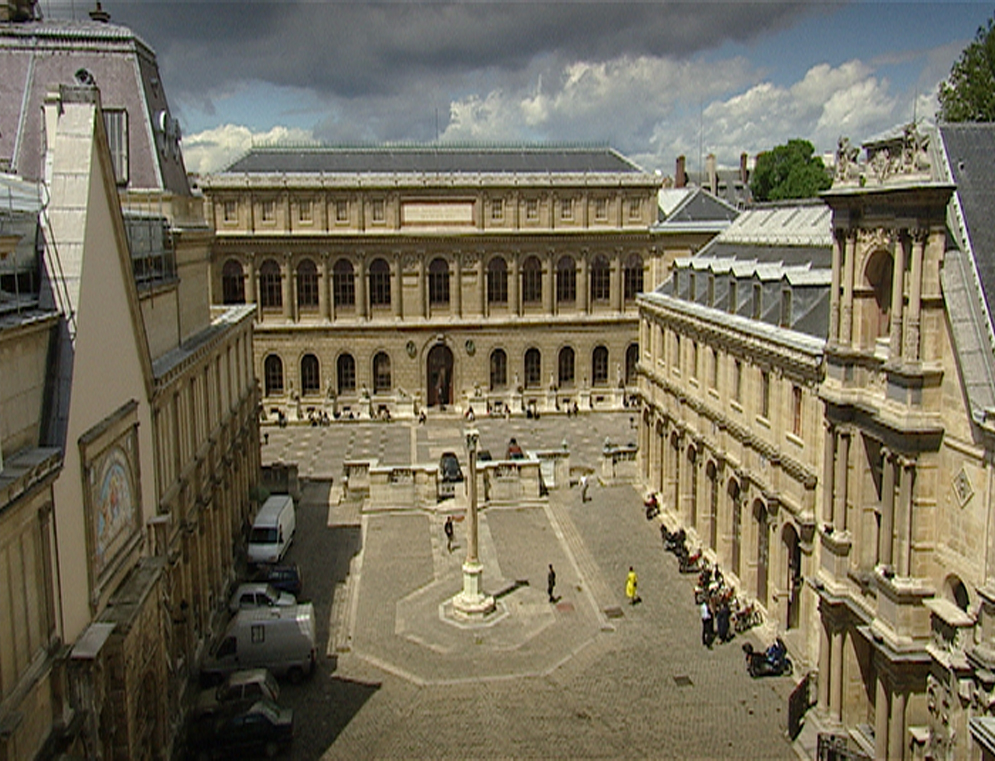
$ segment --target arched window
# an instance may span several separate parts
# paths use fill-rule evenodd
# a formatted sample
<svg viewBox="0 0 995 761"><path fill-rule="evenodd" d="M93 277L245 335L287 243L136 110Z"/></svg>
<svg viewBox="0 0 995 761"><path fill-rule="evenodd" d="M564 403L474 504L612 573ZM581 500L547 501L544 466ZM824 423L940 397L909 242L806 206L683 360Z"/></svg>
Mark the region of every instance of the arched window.
<svg viewBox="0 0 995 761"><path fill-rule="evenodd" d="M234 259L230 259L225 262L222 271L222 304L240 304L245 303L244 272L241 263Z"/></svg>
<svg viewBox="0 0 995 761"><path fill-rule="evenodd" d="M507 265L504 259L500 257L493 257L488 264L487 281L487 299L489 304L506 304L508 300L508 282Z"/></svg>
<svg viewBox="0 0 995 761"><path fill-rule="evenodd" d="M379 258L370 263L369 274L369 295L371 307L389 307L391 303L390 269L386 260Z"/></svg>
<svg viewBox="0 0 995 761"><path fill-rule="evenodd" d="M604 386L608 385L609 373L609 353L607 348L603 346L598 346L593 350L592 361L592 384L595 386Z"/></svg>
<svg viewBox="0 0 995 761"><path fill-rule="evenodd" d="M590 277L590 292L592 302L602 302L610 300L610 267L607 257L600 255L594 258L591 268Z"/></svg>
<svg viewBox="0 0 995 761"><path fill-rule="evenodd" d="M643 278L644 274L642 258L637 254L632 254L626 259L623 272L624 281L623 285L624 289L624 298L627 303L635 300L638 294L642 292L644 287ZM712 286L714 289L714 280L711 280Z"/></svg>
<svg viewBox="0 0 995 761"><path fill-rule="evenodd" d="M267 356L264 362L264 372L265 392L266 396L276 396L284 394L283 363L279 356L272 354Z"/></svg>
<svg viewBox="0 0 995 761"><path fill-rule="evenodd" d="M353 264L347 259L342 258L336 261L333 267L333 295L335 307L355 306L355 278Z"/></svg>
<svg viewBox="0 0 995 761"><path fill-rule="evenodd" d="M531 348L526 351L524 359L525 388L539 388L541 385L541 354L537 348Z"/></svg>
<svg viewBox="0 0 995 761"><path fill-rule="evenodd" d="M639 349L638 344L633 343L628 346L626 350L625 367L625 385L631 387L637 385L637 366L639 355Z"/></svg>
<svg viewBox="0 0 995 761"><path fill-rule="evenodd" d="M507 356L504 350L500 349L495 349L490 356L490 390L497 390L507 387Z"/></svg>
<svg viewBox="0 0 995 761"><path fill-rule="evenodd" d="M272 259L267 259L260 267L260 304L263 309L282 309L282 279L279 265Z"/></svg>
<svg viewBox="0 0 995 761"><path fill-rule="evenodd" d="M391 364L389 355L384 352L378 352L373 359L373 371L374 393L389 393L392 387L391 370Z"/></svg>
<svg viewBox="0 0 995 761"><path fill-rule="evenodd" d="M299 264L297 270L297 298L298 308L305 310L317 309L319 305L318 282L318 273L315 263L310 259L304 259Z"/></svg>
<svg viewBox="0 0 995 761"><path fill-rule="evenodd" d="M448 305L450 300L450 290L449 269L447 261L440 257L432 260L429 266L428 275L428 280L429 302L433 305Z"/></svg>
<svg viewBox="0 0 995 761"><path fill-rule="evenodd" d="M873 291L876 307L876 313L874 321L870 323L875 333L871 338L880 338L888 336L890 329L890 313L892 289L893 260L889 252L879 251L869 259L865 272L867 284Z"/></svg>
<svg viewBox="0 0 995 761"><path fill-rule="evenodd" d="M558 385L561 387L570 386L574 383L575 375L575 357L574 350L570 347L563 347L560 351L558 357Z"/></svg>
<svg viewBox="0 0 995 761"><path fill-rule="evenodd" d="M557 303L573 303L576 299L576 265L574 259L569 256L562 256L557 263L556 280L556 295Z"/></svg>
<svg viewBox="0 0 995 761"><path fill-rule="evenodd" d="M304 354L301 360L301 384L302 394L307 395L319 394L321 389L320 378L319 363L317 357L313 354Z"/></svg>
<svg viewBox="0 0 995 761"><path fill-rule="evenodd" d="M354 392L356 388L356 383L355 360L351 354L343 354L338 357L337 364L337 380L338 394L341 395Z"/></svg>
<svg viewBox="0 0 995 761"><path fill-rule="evenodd" d="M968 612L970 605L970 597L966 587L959 577L952 575L946 579L945 585L947 598L957 606L962 612Z"/></svg>
<svg viewBox="0 0 995 761"><path fill-rule="evenodd" d="M533 304L542 302L542 266L538 257L530 256L524 262L522 266L522 302L525 304Z"/></svg>

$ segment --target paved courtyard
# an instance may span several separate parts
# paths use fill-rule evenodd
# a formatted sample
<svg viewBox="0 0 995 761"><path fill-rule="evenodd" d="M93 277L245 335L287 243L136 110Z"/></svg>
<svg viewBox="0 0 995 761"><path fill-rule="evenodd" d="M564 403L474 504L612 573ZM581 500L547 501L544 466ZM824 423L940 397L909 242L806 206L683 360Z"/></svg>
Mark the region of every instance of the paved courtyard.
<svg viewBox="0 0 995 761"><path fill-rule="evenodd" d="M674 557L663 552L657 524L645 521L639 493L631 486L593 487L590 501L582 504L578 487L552 491L548 503L485 509L480 518L480 547L485 589L498 597L499 614L490 626L460 627L444 615L444 602L461 588L461 565L467 546L458 521L455 548L448 552L443 531L447 503L434 510L363 513L358 502L339 502L337 485L343 460L371 456L391 464L436 461L442 451L454 450L465 463L461 420L441 418L424 425L351 423L323 428L269 429L262 460L298 462L305 485L293 558L305 568L305 594L315 603L324 658L316 678L298 687L286 685L282 701L295 708L298 732L292 756L303 759L415 757L797 758L786 736L788 679L751 680L746 674L739 639L711 650L703 649L692 591L695 577L679 575ZM527 449L570 446L573 467L595 467L605 438L624 443L634 438L629 414L477 421L482 447L501 457L511 435ZM623 585L630 564L638 571L641 605L627 605ZM546 601L546 570L550 562L557 570L556 604Z"/></svg>

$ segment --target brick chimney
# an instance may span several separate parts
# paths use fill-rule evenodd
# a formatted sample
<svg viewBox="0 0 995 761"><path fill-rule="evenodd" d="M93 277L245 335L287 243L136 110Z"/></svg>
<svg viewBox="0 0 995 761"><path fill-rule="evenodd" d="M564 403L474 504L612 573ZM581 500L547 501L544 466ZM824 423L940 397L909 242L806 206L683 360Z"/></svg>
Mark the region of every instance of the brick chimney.
<svg viewBox="0 0 995 761"><path fill-rule="evenodd" d="M747 152L742 152L740 158L740 181L745 185L747 185L749 181L749 171L747 167L748 157Z"/></svg>
<svg viewBox="0 0 995 761"><path fill-rule="evenodd" d="M716 158L714 154L709 154L706 159L706 167L708 182L708 188L713 195L717 194L718 185L717 174Z"/></svg>
<svg viewBox="0 0 995 761"><path fill-rule="evenodd" d="M686 187L686 177L685 162L686 160L684 155L679 155L676 160L674 188L682 188Z"/></svg>

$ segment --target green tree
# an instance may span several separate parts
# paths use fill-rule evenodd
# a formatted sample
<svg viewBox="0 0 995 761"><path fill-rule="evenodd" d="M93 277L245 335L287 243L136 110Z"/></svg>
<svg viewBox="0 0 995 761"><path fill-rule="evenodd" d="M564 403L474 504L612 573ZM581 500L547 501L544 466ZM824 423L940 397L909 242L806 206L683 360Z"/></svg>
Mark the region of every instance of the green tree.
<svg viewBox="0 0 995 761"><path fill-rule="evenodd" d="M948 79L940 84L939 93L940 108L937 115L939 119L950 122L976 121L981 122L995 121L995 16L978 29L974 41L967 46L953 66Z"/></svg>
<svg viewBox="0 0 995 761"><path fill-rule="evenodd" d="M769 151L759 154L750 184L754 200L759 201L772 201L813 197L831 186L832 180L820 157L814 156L814 147L809 141L798 139L790 139L786 145L780 145Z"/></svg>

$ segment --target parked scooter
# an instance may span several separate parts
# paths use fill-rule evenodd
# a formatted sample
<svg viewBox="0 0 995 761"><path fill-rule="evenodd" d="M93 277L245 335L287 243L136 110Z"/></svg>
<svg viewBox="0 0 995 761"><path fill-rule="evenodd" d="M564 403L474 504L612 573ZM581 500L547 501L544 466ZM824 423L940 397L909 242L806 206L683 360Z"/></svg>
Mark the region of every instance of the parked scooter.
<svg viewBox="0 0 995 761"><path fill-rule="evenodd" d="M742 633L762 623L762 615L757 607L752 602L742 605L737 601L736 608L733 612L731 617L733 626L737 633Z"/></svg>
<svg viewBox="0 0 995 761"><path fill-rule="evenodd" d="M772 645L762 652L755 651L751 643L744 643L743 648L747 664L748 673L754 678L769 676L791 675L793 671L793 665L787 654L787 649L779 636Z"/></svg>
<svg viewBox="0 0 995 761"><path fill-rule="evenodd" d="M648 521L660 514L660 507L655 493L651 493L644 502L645 514Z"/></svg>
<svg viewBox="0 0 995 761"><path fill-rule="evenodd" d="M679 566L680 573L695 573L700 571L702 567L702 563L705 562L700 548L691 555L685 547L683 552L678 552Z"/></svg>

